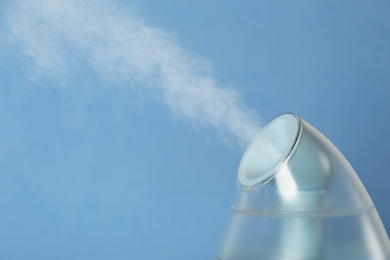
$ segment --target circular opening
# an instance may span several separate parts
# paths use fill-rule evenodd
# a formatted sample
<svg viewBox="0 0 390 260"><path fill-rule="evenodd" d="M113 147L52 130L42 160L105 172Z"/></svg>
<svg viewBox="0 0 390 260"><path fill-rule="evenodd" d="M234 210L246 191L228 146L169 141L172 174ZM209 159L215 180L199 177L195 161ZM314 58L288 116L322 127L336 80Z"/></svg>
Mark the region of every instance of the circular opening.
<svg viewBox="0 0 390 260"><path fill-rule="evenodd" d="M240 164L238 172L238 179L241 184L245 186L262 185L275 175L278 168L288 157L291 152L298 137L299 129L299 118L292 114L284 114L274 119L259 132L252 141L245 152Z"/></svg>

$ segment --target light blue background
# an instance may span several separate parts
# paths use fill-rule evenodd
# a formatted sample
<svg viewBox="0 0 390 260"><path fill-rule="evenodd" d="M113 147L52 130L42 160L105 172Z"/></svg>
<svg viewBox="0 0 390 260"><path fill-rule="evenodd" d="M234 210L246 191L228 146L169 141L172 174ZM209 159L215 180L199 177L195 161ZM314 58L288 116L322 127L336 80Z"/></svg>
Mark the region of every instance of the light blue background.
<svg viewBox="0 0 390 260"><path fill-rule="evenodd" d="M73 88L52 87L51 79L31 80L22 68L22 57L15 46L14 52L1 53L0 88L0 259L212 259L236 188L235 174L243 151L234 144L225 144L212 129L204 129L173 118L167 108L154 100L141 99L129 91L110 91L86 69L75 79ZM372 198L388 232L390 228L389 185L390 135L390 5L388 1L372 0L314 1L232 1L212 0L182 1L135 0L120 2L124 9L136 4L149 25L161 27L177 33L184 48L213 60L218 78L236 85L247 105L257 110L267 121L284 112L295 112L322 132L337 146L354 167Z"/></svg>

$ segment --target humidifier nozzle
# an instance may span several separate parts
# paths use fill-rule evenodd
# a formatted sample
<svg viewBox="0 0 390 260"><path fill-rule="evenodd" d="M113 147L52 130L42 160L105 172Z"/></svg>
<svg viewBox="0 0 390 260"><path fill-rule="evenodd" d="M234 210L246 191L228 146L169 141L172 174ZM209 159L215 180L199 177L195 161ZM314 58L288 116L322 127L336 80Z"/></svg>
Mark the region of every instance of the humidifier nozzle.
<svg viewBox="0 0 390 260"><path fill-rule="evenodd" d="M313 196L320 198L324 191L328 188L333 176L333 167L331 157L332 152L325 138L297 116L292 114L284 114L274 120L262 129L253 140L247 149L241 161L238 172L238 182L242 190L248 192L255 190L266 184L270 180L275 179L275 191L280 197L280 202L281 210L318 210L318 204Z"/></svg>

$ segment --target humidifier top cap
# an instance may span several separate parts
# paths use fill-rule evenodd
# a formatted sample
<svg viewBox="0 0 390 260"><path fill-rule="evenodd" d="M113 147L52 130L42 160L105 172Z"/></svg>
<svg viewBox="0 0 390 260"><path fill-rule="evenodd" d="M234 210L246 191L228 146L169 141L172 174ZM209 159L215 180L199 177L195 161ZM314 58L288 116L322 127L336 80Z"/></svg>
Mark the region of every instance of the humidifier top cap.
<svg viewBox="0 0 390 260"><path fill-rule="evenodd" d="M298 214L322 214L326 212L331 215L362 210L370 210L374 205L359 178L349 163L336 147L323 135L306 121L294 114L288 113L276 118L260 130L250 143L242 158L237 174L238 192L233 208L237 210L265 213L266 212L294 212Z"/></svg>

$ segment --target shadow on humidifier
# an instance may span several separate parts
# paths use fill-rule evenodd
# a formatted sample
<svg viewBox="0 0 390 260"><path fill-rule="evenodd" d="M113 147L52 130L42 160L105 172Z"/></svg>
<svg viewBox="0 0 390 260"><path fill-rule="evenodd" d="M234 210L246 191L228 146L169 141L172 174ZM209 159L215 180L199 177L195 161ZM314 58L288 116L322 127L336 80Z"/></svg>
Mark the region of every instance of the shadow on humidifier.
<svg viewBox="0 0 390 260"><path fill-rule="evenodd" d="M374 204L354 170L337 148L315 128L294 114L283 114L266 125L254 138L243 155L238 171L237 180L238 185L237 194L232 206L229 223L222 245L216 256L220 260L359 260L390 260L390 242Z"/></svg>

